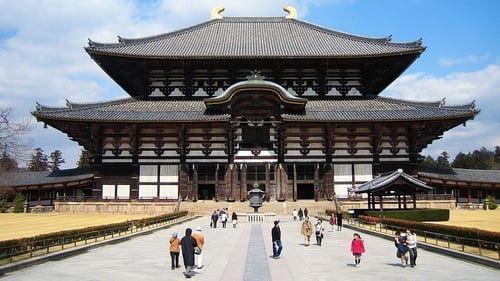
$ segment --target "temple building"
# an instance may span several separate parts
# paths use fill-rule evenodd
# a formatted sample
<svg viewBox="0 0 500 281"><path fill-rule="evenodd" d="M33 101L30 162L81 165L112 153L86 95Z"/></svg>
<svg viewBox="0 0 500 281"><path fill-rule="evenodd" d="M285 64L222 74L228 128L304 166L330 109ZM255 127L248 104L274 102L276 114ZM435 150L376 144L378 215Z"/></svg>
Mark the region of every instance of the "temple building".
<svg viewBox="0 0 500 281"><path fill-rule="evenodd" d="M350 188L370 180L380 173L401 169L415 174L421 151L449 130L473 118L478 112L473 103L451 107L442 100L427 102L382 97L380 93L399 77L426 49L420 39L413 42L393 42L391 37L375 38L361 36L330 29L297 19L295 9L287 6L285 15L278 17L224 17L221 8L214 9L210 20L182 29L149 37L132 39L119 37L118 43L100 43L90 40L85 50L90 56L130 97L118 100L83 103L67 102L66 107L51 107L38 104L33 114L39 121L64 133L91 154L93 181L90 191L93 196L103 199L171 200L186 199L245 200L248 190L257 187L264 191L268 200L332 199L333 195L346 198Z"/></svg>

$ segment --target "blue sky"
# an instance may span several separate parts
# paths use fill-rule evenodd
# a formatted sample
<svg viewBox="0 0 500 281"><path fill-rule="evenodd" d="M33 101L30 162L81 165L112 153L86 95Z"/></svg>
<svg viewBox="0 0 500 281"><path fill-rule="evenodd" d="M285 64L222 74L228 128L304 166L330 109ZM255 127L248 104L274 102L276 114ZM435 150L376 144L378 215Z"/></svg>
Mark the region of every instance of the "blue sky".
<svg viewBox="0 0 500 281"><path fill-rule="evenodd" d="M75 167L81 148L64 134L50 127L46 129L30 115L37 103L50 106L64 106L66 101L86 103L111 100L127 96L90 58L84 51L88 38L100 42L117 42L117 35L130 38L149 36L171 31L209 20L213 7L224 6L223 16L285 16L284 6L295 6L299 19L332 29L369 37L383 37L391 35L394 42L406 42L422 39L427 49L415 63L380 95L411 100L436 101L445 98L448 105L467 104L474 100L481 112L475 119L444 134L442 139L433 142L421 154L436 157L445 150L453 159L458 152L471 152L482 147L492 150L500 143L500 106L497 99L500 95L500 25L497 20L500 9L500 1L492 0L306 0L299 1L263 0L244 1L234 0L147 1L93 0L80 1L50 0L34 1L0 0L0 107L14 107L14 122L29 118L35 127L29 135L34 148L40 147L48 154L57 149L61 150L66 161L62 168Z"/></svg>

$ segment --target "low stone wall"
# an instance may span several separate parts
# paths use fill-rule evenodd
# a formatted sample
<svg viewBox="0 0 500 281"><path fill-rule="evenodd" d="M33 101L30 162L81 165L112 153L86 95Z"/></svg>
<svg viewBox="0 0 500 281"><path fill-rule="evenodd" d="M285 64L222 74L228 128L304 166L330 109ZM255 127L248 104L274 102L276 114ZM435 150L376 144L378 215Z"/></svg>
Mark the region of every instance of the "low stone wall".
<svg viewBox="0 0 500 281"><path fill-rule="evenodd" d="M90 202L55 202L54 211L65 213L106 213L129 214L157 214L173 212L177 206L176 202ZM324 213L326 209L335 210L335 204L331 201L298 200L294 201L276 202L278 201L263 202L263 206L259 208L258 213L273 213L279 216L291 216L293 209L307 208L311 217L320 213ZM230 215L233 211L238 214L249 213L253 213L253 208L249 206L249 201L239 202L234 202L207 200L198 200L197 202L187 201L181 202L180 209L199 215L209 215L218 209L223 208L228 208ZM455 209L455 200L417 200L417 208L430 208ZM350 209L368 209L367 199L358 201L341 201L341 208L344 212ZM393 209L398 207L397 202L388 202L384 202L384 208ZM412 208L412 203L407 201L407 207Z"/></svg>
<svg viewBox="0 0 500 281"><path fill-rule="evenodd" d="M54 211L64 213L99 213L122 214L155 214L170 213L175 211L177 204L170 202L55 202Z"/></svg>

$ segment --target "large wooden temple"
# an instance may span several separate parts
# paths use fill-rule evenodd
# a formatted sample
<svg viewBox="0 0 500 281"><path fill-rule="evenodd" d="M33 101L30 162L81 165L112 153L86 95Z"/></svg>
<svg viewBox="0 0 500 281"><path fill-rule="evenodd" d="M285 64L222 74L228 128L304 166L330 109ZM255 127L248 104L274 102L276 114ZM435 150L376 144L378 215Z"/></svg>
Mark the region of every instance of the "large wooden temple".
<svg viewBox="0 0 500 281"><path fill-rule="evenodd" d="M405 71L426 49L420 40L402 43L392 42L391 37L373 38L359 36L322 27L297 19L294 8L284 8L289 13L281 17L226 17L222 15L223 9L214 9L211 20L179 30L150 37L133 39L119 37L118 43L99 43L90 40L86 52L130 97L125 99L82 104L69 102L63 108L38 105L33 114L38 120L66 134L91 154L93 177L92 195L104 199L191 199L244 200L248 190L257 187L264 191L269 200L321 199L346 196L351 186L364 183L380 173L400 169L414 173L422 150L449 130L473 118L478 112L473 103L459 106L448 106L441 100L434 102L412 101L383 97L378 95Z"/></svg>

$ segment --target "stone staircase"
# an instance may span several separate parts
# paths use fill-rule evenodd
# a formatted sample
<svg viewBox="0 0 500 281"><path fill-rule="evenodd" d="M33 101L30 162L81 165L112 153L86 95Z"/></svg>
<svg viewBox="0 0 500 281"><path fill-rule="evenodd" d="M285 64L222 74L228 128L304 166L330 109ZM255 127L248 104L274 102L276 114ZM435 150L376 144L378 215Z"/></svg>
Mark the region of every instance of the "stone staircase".
<svg viewBox="0 0 500 281"><path fill-rule="evenodd" d="M318 214L318 212L324 213L326 209L335 209L335 204L331 201L299 200L301 201L290 201L280 202L276 201L264 202L263 206L258 209L258 213L275 213L278 217L287 216L291 216L293 209L306 208L309 210L309 215L314 216ZM234 211L238 214L249 213L253 213L253 208L249 206L249 201L239 202L234 202L207 200L199 200L195 202L185 201L181 202L181 210L186 210L197 215L210 215L216 210L222 208L228 208L230 214Z"/></svg>

